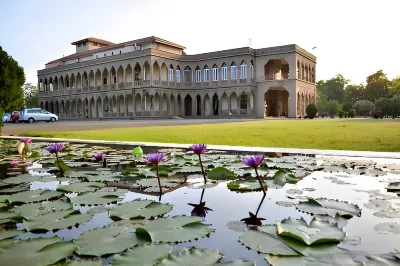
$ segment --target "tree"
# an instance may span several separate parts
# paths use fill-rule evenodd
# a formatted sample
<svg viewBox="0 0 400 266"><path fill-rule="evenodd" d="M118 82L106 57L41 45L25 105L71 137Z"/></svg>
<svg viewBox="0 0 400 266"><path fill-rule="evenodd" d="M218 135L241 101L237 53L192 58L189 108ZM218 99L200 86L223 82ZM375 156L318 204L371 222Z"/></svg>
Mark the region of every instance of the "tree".
<svg viewBox="0 0 400 266"><path fill-rule="evenodd" d="M364 86L362 85L363 84L359 85L350 84L346 86L345 91L344 101L347 102L349 102L353 104L357 101L361 99L364 90Z"/></svg>
<svg viewBox="0 0 400 266"><path fill-rule="evenodd" d="M339 74L334 77L326 81L322 80L318 82L317 83L317 90L320 96L322 95L326 95L327 96L327 100L338 100L340 103L344 101L344 87L349 81L345 79L342 75Z"/></svg>
<svg viewBox="0 0 400 266"><path fill-rule="evenodd" d="M383 116L390 115L392 114L393 105L392 100L391 98L382 97L378 99L377 99L374 104L376 110L380 112Z"/></svg>
<svg viewBox="0 0 400 266"><path fill-rule="evenodd" d="M27 83L23 85L24 101L24 106L27 108L32 108L37 107L38 103L38 92L37 87L31 84L32 83Z"/></svg>
<svg viewBox="0 0 400 266"><path fill-rule="evenodd" d="M326 111L332 118L341 110L341 106L339 102L336 100L331 100L326 102Z"/></svg>
<svg viewBox="0 0 400 266"><path fill-rule="evenodd" d="M365 116L370 114L371 110L374 109L374 105L371 101L365 100L360 100L356 102L354 106L357 113L357 114Z"/></svg>
<svg viewBox="0 0 400 266"><path fill-rule="evenodd" d="M15 110L20 110L23 106L23 95L22 86L25 81L24 69L10 56L0 47L0 107L6 112L11 112Z"/></svg>
<svg viewBox="0 0 400 266"><path fill-rule="evenodd" d="M348 112L349 110L353 108L353 104L350 102L345 102L342 107L342 109L344 112Z"/></svg>
<svg viewBox="0 0 400 266"><path fill-rule="evenodd" d="M400 77L396 77L398 78L394 78L391 82L390 80L389 87L389 94L393 96L396 95L400 95Z"/></svg>
<svg viewBox="0 0 400 266"><path fill-rule="evenodd" d="M382 70L380 70L375 73L367 77L367 84L364 91L363 96L364 100L368 100L372 102L373 102L381 97L385 97L389 95L389 86L390 82L387 77L386 74L384 74Z"/></svg>

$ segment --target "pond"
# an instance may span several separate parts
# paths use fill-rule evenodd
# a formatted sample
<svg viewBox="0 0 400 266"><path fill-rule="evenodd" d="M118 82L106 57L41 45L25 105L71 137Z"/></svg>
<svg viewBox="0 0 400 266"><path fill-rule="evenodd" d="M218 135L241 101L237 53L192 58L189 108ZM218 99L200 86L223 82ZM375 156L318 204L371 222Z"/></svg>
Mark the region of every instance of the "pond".
<svg viewBox="0 0 400 266"><path fill-rule="evenodd" d="M53 154L47 150L49 143L10 141L0 141L0 260L2 265L49 265L53 264L66 265L238 265L376 265L400 265L400 160L386 159L291 155L268 153L257 168L259 179L268 188L264 195L254 169L243 164L243 158L254 154L232 154L222 151L208 151L200 156L208 179L205 184L198 155L184 149L158 149L164 156L157 167L146 160L146 154L157 151L153 149L120 150L115 148L62 143L62 151ZM160 177L162 192L160 195L157 172Z"/></svg>

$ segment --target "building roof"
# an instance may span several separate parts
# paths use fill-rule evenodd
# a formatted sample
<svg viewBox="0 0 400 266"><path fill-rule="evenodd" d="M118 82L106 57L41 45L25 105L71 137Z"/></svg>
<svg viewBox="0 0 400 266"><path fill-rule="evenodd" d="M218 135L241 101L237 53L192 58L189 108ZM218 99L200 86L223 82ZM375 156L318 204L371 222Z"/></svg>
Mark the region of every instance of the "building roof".
<svg viewBox="0 0 400 266"><path fill-rule="evenodd" d="M95 42L109 46L115 45L114 43L104 40L96 38L90 37L88 38L87 38L77 41L70 43L73 45L74 45L84 42L88 41Z"/></svg>
<svg viewBox="0 0 400 266"><path fill-rule="evenodd" d="M46 63L46 65L58 62L63 62L92 55L99 52L108 50L113 49L121 48L127 46L135 44L140 45L151 43L159 43L163 44L184 50L186 47L177 44L154 36L150 36L152 37L148 37L134 40L117 44L112 43L107 41L91 37L77 41L73 42L72 45L86 41L92 41L105 44L103 43L106 42L111 46L103 47L99 48L72 54Z"/></svg>

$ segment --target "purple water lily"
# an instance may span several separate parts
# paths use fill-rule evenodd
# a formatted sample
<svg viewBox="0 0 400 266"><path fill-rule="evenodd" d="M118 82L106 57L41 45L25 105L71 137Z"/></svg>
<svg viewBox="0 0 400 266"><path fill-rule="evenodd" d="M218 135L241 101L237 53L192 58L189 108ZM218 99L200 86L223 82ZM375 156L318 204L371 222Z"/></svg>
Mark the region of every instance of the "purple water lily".
<svg viewBox="0 0 400 266"><path fill-rule="evenodd" d="M99 162L99 161L103 161L105 157L106 156L102 153L96 153L94 156L95 160Z"/></svg>
<svg viewBox="0 0 400 266"><path fill-rule="evenodd" d="M159 170L158 166L160 162L161 162L164 157L164 153L151 153L153 154L148 154L146 159L149 164L151 164L155 165L159 188L160 190L160 198L161 200L162 191L161 182L160 184Z"/></svg>
<svg viewBox="0 0 400 266"><path fill-rule="evenodd" d="M260 166L263 163L264 159L264 155L257 155L255 156L250 156L243 159L242 163L247 166L249 167L256 168Z"/></svg>
<svg viewBox="0 0 400 266"><path fill-rule="evenodd" d="M207 146L206 144L194 144L189 147L191 151L192 150L195 154L201 155L199 154L204 154L206 152Z"/></svg>
<svg viewBox="0 0 400 266"><path fill-rule="evenodd" d="M259 166L263 164L264 160L264 155L257 155L253 156L245 157L242 162L246 166L254 168L256 173L256 178L257 178L264 193L265 194L266 194L266 190L262 181L260 177L259 176L257 169Z"/></svg>
<svg viewBox="0 0 400 266"><path fill-rule="evenodd" d="M204 181L206 184L207 180L206 174L202 163L201 157L201 154L203 154L205 153L207 149L207 145L205 144L194 144L189 147L194 153L198 155L201 168L202 173L203 175Z"/></svg>
<svg viewBox="0 0 400 266"><path fill-rule="evenodd" d="M17 160L16 162L15 160L11 162L11 166L14 168L17 168L19 164Z"/></svg>
<svg viewBox="0 0 400 266"><path fill-rule="evenodd" d="M62 151L63 151L64 147L61 143L53 143L55 144L50 144L46 149L48 152L57 154Z"/></svg>
<svg viewBox="0 0 400 266"><path fill-rule="evenodd" d="M20 142L26 143L24 144L31 143L32 142L32 138L26 137L22 137L20 140Z"/></svg>
<svg viewBox="0 0 400 266"><path fill-rule="evenodd" d="M152 164L157 165L161 162L164 157L164 153L150 153L152 154L148 154L146 159L149 164Z"/></svg>

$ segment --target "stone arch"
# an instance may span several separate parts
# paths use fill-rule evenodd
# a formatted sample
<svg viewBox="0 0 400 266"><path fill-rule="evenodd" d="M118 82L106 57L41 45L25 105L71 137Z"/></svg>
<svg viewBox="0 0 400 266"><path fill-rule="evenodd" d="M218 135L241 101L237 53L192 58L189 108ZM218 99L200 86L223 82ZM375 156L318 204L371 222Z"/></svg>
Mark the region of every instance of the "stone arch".
<svg viewBox="0 0 400 266"><path fill-rule="evenodd" d="M94 98L95 97L91 97L90 101L89 102L89 117L92 118L96 118L97 116L97 109L96 102Z"/></svg>
<svg viewBox="0 0 400 266"><path fill-rule="evenodd" d="M95 73L94 80L94 86L101 86L101 73L99 69L97 69Z"/></svg>
<svg viewBox="0 0 400 266"><path fill-rule="evenodd" d="M55 105L55 110L54 110L56 115L59 115L60 113L59 103L58 100L56 100Z"/></svg>
<svg viewBox="0 0 400 266"><path fill-rule="evenodd" d="M60 89L61 90L65 89L64 84L64 79L62 75L61 75L59 80L60 86L59 90Z"/></svg>
<svg viewBox="0 0 400 266"><path fill-rule="evenodd" d="M95 107L96 111L96 115L98 118L102 118L103 116L103 102L101 97L99 95L97 98Z"/></svg>
<svg viewBox="0 0 400 266"><path fill-rule="evenodd" d="M59 81L57 75L54 79L53 86L54 90L58 90L59 88L59 84L58 86Z"/></svg>
<svg viewBox="0 0 400 266"><path fill-rule="evenodd" d="M271 116L276 117L283 116L288 117L289 111L289 102L288 104L289 96L289 92L283 86L279 86L277 87L270 87L264 95L264 109L265 107L264 115L267 116Z"/></svg>
<svg viewBox="0 0 400 266"><path fill-rule="evenodd" d="M76 86L77 88L81 88L82 86L82 78L80 73L78 72L77 76L76 77Z"/></svg>
<svg viewBox="0 0 400 266"><path fill-rule="evenodd" d="M134 104L133 95L130 93L129 93L125 96L126 108L127 113L130 112L134 112Z"/></svg>
<svg viewBox="0 0 400 266"><path fill-rule="evenodd" d="M141 112L143 110L142 107L142 97L140 93L137 93L135 96L135 112Z"/></svg>
<svg viewBox="0 0 400 266"><path fill-rule="evenodd" d="M289 77L289 65L287 61L283 58L279 58L281 59L272 59L267 62L268 63L264 65L264 72L265 80L273 80L288 79Z"/></svg>
<svg viewBox="0 0 400 266"><path fill-rule="evenodd" d="M163 62L161 66L160 75L160 80L164 81L168 81L168 69L165 63Z"/></svg>
<svg viewBox="0 0 400 266"><path fill-rule="evenodd" d="M198 94L197 93L196 100L196 114L194 115L201 116L202 106L201 96Z"/></svg>
<svg viewBox="0 0 400 266"><path fill-rule="evenodd" d="M163 112L162 116L163 115L164 117L164 112L165 114L168 110L168 98L166 93L164 92L162 95L161 104L162 102L161 106L161 110L159 110Z"/></svg>
<svg viewBox="0 0 400 266"><path fill-rule="evenodd" d="M229 102L227 94L225 92L222 94L221 101L221 110L224 111L228 111L229 109Z"/></svg>
<svg viewBox="0 0 400 266"><path fill-rule="evenodd" d="M236 93L237 92L232 92L229 98L229 107L230 107L229 109L231 112L234 111L237 113L238 107L238 97Z"/></svg>
<svg viewBox="0 0 400 266"><path fill-rule="evenodd" d="M188 66L187 65L184 69L183 73L184 77L184 82L187 83L193 82L192 81L192 71L190 67Z"/></svg>
<svg viewBox="0 0 400 266"><path fill-rule="evenodd" d="M90 87L95 86L95 76L93 70L91 70L89 74L89 84L88 84Z"/></svg>
<svg viewBox="0 0 400 266"><path fill-rule="evenodd" d="M152 107L153 108L151 99L152 97L148 92L144 92L143 97L143 104L144 102L143 110L146 112L151 111ZM147 114L148 113L144 114L147 115Z"/></svg>
<svg viewBox="0 0 400 266"><path fill-rule="evenodd" d="M124 69L121 65L118 67L117 74L117 83L123 83L124 81Z"/></svg>
<svg viewBox="0 0 400 266"><path fill-rule="evenodd" d="M115 69L114 66L112 66L110 71L111 75L111 79L110 84L116 84L117 82L117 74Z"/></svg>
<svg viewBox="0 0 400 266"><path fill-rule="evenodd" d="M70 88L70 79L68 73L65 77L65 88Z"/></svg>
<svg viewBox="0 0 400 266"><path fill-rule="evenodd" d="M160 111L160 94L157 92L156 92L153 97L154 97L153 100L152 106L153 108L151 109L157 112Z"/></svg>
<svg viewBox="0 0 400 266"><path fill-rule="evenodd" d="M84 71L82 77L82 87L87 87L88 85L88 76L86 71Z"/></svg>
<svg viewBox="0 0 400 266"><path fill-rule="evenodd" d="M103 104L103 111L105 115L106 113L108 117L109 115L109 113L113 111L112 110L110 100L108 96L107 95L104 97Z"/></svg>
<svg viewBox="0 0 400 266"><path fill-rule="evenodd" d="M194 115L192 113L192 105L193 107L192 98L190 95L190 94L187 94L184 99L184 115L186 116L190 116Z"/></svg>
<svg viewBox="0 0 400 266"><path fill-rule="evenodd" d="M143 66L143 79L146 80L150 80L151 78L150 64L146 61L145 62Z"/></svg>
<svg viewBox="0 0 400 266"><path fill-rule="evenodd" d="M173 94L174 93L171 93L169 99L169 114L171 115L175 115L176 113L176 109L175 98Z"/></svg>
<svg viewBox="0 0 400 266"><path fill-rule="evenodd" d="M100 84L104 85L108 85L109 83L109 76L108 69L106 68L104 68L102 74L102 83Z"/></svg>
<svg viewBox="0 0 400 266"><path fill-rule="evenodd" d="M153 64L153 80L159 80L160 78L160 67L157 61L156 60Z"/></svg>
<svg viewBox="0 0 400 266"><path fill-rule="evenodd" d="M76 85L75 76L73 72L70 77L70 88L74 88Z"/></svg>
<svg viewBox="0 0 400 266"><path fill-rule="evenodd" d="M211 105L211 101L209 96L207 92L203 99L204 113L205 116L207 116L211 115L211 111L210 107Z"/></svg>
<svg viewBox="0 0 400 266"><path fill-rule="evenodd" d="M77 101L76 99L72 99L71 104L71 114L77 114Z"/></svg>
<svg viewBox="0 0 400 266"><path fill-rule="evenodd" d="M67 99L65 103L64 113L70 115L71 113L71 104L69 99Z"/></svg>
<svg viewBox="0 0 400 266"><path fill-rule="evenodd" d="M134 81L140 81L138 80L143 79L141 71L141 67L139 63L137 61L136 63L133 70L134 70Z"/></svg>
<svg viewBox="0 0 400 266"><path fill-rule="evenodd" d="M212 109L213 115L219 115L220 102L217 93L214 93L213 97L212 98Z"/></svg>
<svg viewBox="0 0 400 266"><path fill-rule="evenodd" d="M182 99L180 95L181 94L178 94L177 99L177 109L178 115L181 115L182 113L182 108L183 110L182 105Z"/></svg>
<svg viewBox="0 0 400 266"><path fill-rule="evenodd" d="M132 68L130 64L128 64L125 70L125 83L128 83L133 82L133 72Z"/></svg>
<svg viewBox="0 0 400 266"><path fill-rule="evenodd" d="M301 79L301 69L300 62L301 61L297 60L297 79Z"/></svg>

